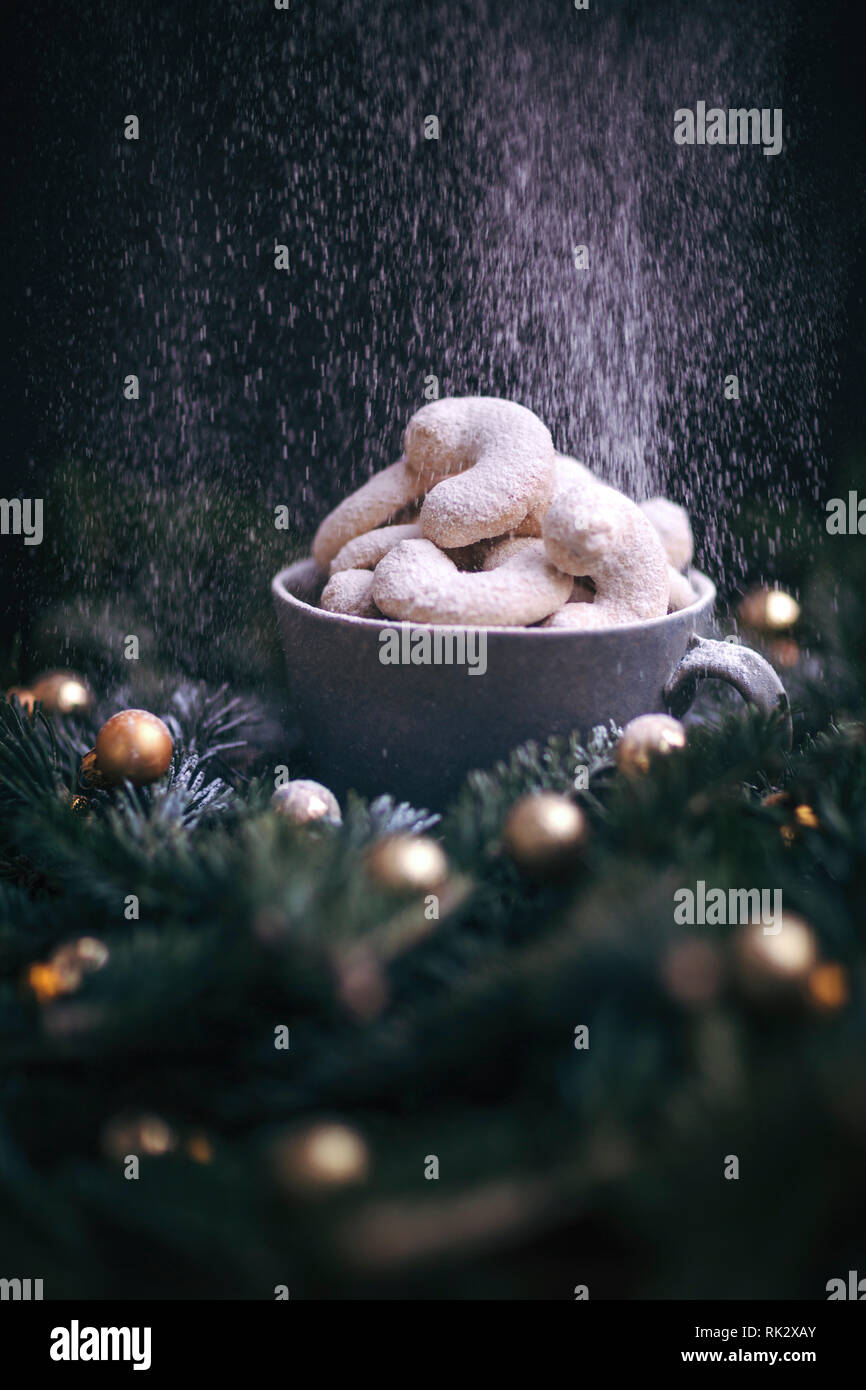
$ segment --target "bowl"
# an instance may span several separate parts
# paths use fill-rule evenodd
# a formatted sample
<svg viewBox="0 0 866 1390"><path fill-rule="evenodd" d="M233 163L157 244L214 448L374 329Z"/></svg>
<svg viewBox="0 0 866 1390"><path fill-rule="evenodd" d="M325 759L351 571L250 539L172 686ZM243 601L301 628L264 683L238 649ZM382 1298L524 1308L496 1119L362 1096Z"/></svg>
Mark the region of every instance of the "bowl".
<svg viewBox="0 0 866 1390"><path fill-rule="evenodd" d="M342 798L350 788L370 797L386 792L419 806L442 810L473 768L488 768L522 742L577 732L581 737L610 720L621 726L640 714L662 711L683 715L705 677L718 678L734 686L747 701L780 718L784 738L790 743L790 715L786 693L774 669L758 654L736 642L712 640L715 586L697 570L689 574L698 598L689 608L649 621L590 631L512 627L466 628L363 618L329 612L316 606L326 579L309 558L281 570L271 582L296 717L305 737L307 771Z"/></svg>

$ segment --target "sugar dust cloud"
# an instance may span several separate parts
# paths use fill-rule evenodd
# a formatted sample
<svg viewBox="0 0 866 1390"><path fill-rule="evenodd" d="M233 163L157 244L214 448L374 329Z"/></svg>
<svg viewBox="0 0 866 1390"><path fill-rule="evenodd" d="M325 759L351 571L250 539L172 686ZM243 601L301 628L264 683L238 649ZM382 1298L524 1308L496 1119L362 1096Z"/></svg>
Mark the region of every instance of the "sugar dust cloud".
<svg viewBox="0 0 866 1390"><path fill-rule="evenodd" d="M58 75L79 96L56 119L79 133L77 194L58 215L54 240L66 280L63 307L41 330L61 343L55 425L69 452L87 460L110 487L134 480L148 500L137 523L161 549L151 585L175 609L204 602L220 571L189 574L183 527L212 527L213 498L243 496L261 526L282 503L305 534L349 488L398 456L402 429L434 375L440 394L492 393L521 401L543 417L559 446L638 499L660 490L690 506L708 568L725 553L725 530L744 499L764 494L786 507L789 461L816 487L823 468L820 410L832 384L840 270L787 163L805 113L786 103L783 57L786 5L736 8L697 1L654 5L443 3L409 7L371 0L280 10L233 2L161 12L127 3L90 3L78 20L92 35L71 82L60 45L39 99L52 105ZM674 111L698 102L784 110L785 146L776 159L752 147L683 146L674 141ZM140 400L124 401L121 384L129 371L141 378ZM124 115L136 113L139 140L124 140ZM725 400L724 381L737 375L740 400ZM275 269L275 245L288 247L288 270Z"/></svg>

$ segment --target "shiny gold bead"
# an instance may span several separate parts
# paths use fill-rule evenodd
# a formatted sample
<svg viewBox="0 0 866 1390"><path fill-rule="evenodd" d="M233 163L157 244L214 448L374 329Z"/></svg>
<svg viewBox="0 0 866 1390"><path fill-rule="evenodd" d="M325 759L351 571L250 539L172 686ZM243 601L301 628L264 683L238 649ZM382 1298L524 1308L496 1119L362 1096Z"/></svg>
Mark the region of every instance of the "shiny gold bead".
<svg viewBox="0 0 866 1390"><path fill-rule="evenodd" d="M71 983L68 973L61 970L51 963L39 962L30 966L27 972L27 982L39 1003L45 1003L70 992L77 985L80 975Z"/></svg>
<svg viewBox="0 0 866 1390"><path fill-rule="evenodd" d="M85 937L67 943L55 950L48 961L32 964L27 973L27 982L41 1004L61 996L74 992L80 985L84 975L102 968L108 960L108 948L95 938Z"/></svg>
<svg viewBox="0 0 866 1390"><path fill-rule="evenodd" d="M98 790L105 789L108 784L98 768L96 750L92 749L83 756L80 767L78 781L80 786L86 790Z"/></svg>
<svg viewBox="0 0 866 1390"><path fill-rule="evenodd" d="M207 1164L213 1161L213 1147L211 1141L204 1133L196 1132L188 1137L185 1146L188 1156L195 1162L202 1164Z"/></svg>
<svg viewBox="0 0 866 1390"><path fill-rule="evenodd" d="M810 1001L816 1010L822 1012L836 1012L848 1002L850 991L847 972L843 966L837 963L824 963L815 967L811 972L808 979L808 990Z"/></svg>
<svg viewBox="0 0 866 1390"><path fill-rule="evenodd" d="M102 1135L102 1148L106 1156L123 1160L128 1155L160 1157L170 1152L177 1146L177 1137L171 1127L160 1117L146 1114L132 1117L117 1117L104 1128Z"/></svg>

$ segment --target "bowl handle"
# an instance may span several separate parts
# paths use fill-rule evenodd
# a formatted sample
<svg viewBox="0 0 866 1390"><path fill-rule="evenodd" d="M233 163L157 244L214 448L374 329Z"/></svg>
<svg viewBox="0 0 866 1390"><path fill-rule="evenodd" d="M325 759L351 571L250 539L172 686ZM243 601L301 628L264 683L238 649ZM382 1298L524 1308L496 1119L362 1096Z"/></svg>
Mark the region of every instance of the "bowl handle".
<svg viewBox="0 0 866 1390"><path fill-rule="evenodd" d="M749 702L768 715L777 714L785 747L790 749L792 742L792 723L788 696L775 670L761 655L737 643L714 640L691 635L687 651L665 686L664 695L670 714L680 717L691 705L704 679L715 678L728 682Z"/></svg>

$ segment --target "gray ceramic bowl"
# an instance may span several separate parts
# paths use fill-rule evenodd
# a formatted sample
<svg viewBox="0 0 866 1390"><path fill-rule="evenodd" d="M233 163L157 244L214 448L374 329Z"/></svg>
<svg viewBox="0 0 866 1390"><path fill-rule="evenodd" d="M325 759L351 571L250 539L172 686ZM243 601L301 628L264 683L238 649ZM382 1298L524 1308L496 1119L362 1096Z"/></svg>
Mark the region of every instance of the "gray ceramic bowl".
<svg viewBox="0 0 866 1390"><path fill-rule="evenodd" d="M487 768L526 740L579 731L583 735L612 718L620 726L640 714L666 710L678 716L685 712L706 676L721 678L766 712L779 710L790 740L790 719L786 694L773 668L757 654L737 644L708 639L716 590L710 580L696 571L690 576L699 599L688 609L654 620L597 631L499 627L486 629L486 672L472 674L469 664L383 664L382 655L399 640L406 655L424 631L446 651L475 630L414 625L335 614L315 607L325 580L309 559L282 570L273 580L272 589L296 712L309 752L309 772L342 797L350 787L369 797L389 792L416 805L442 809L472 768Z"/></svg>

